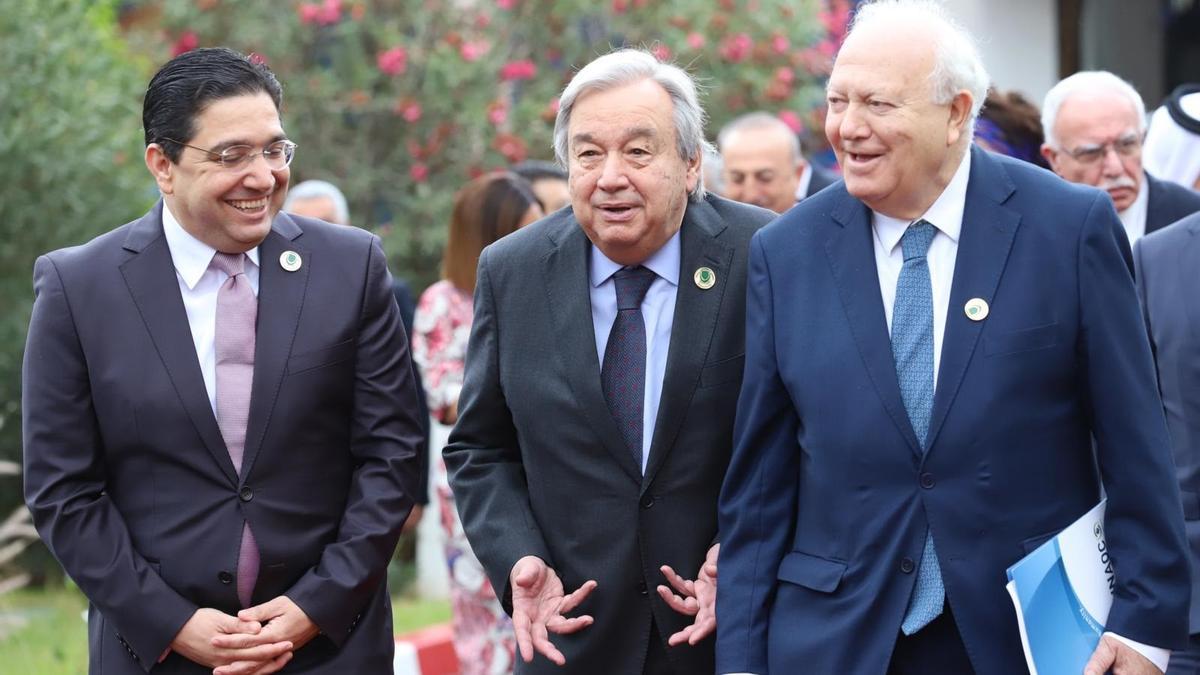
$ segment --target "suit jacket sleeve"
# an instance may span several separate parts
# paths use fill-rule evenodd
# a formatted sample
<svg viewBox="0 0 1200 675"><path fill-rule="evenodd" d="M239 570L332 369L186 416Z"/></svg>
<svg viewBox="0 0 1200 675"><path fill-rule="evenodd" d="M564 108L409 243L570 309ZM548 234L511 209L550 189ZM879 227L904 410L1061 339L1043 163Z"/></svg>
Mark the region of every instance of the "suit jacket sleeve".
<svg viewBox="0 0 1200 675"><path fill-rule="evenodd" d="M1182 510L1167 431L1144 322L1132 277L1133 262L1127 240L1116 235L1122 228L1106 198L1101 194L1094 200L1081 234L1078 253L1081 339L1080 349L1101 476L1107 495L1106 538L1116 573L1116 588L1106 630L1145 644L1171 649L1187 643L1187 617L1190 589Z"/></svg>
<svg viewBox="0 0 1200 675"><path fill-rule="evenodd" d="M545 541L533 515L516 429L500 381L499 329L498 311L489 270L491 247L480 256L474 300L474 314L466 361L464 385L460 397L460 415L444 452L450 483L464 528L475 554L484 566L505 609L511 613L510 570L519 559L528 555L537 556L553 567Z"/></svg>
<svg viewBox="0 0 1200 675"><path fill-rule="evenodd" d="M746 352L744 377L738 404L731 461L726 474L719 502L719 525L722 541L719 563L717 649L717 673L767 672L767 628L778 566L789 545L793 532L800 455L796 443L799 420L781 378L775 351L776 326L770 276L761 231L753 237L750 248L746 316Z"/></svg>
<svg viewBox="0 0 1200 675"><path fill-rule="evenodd" d="M152 666L198 607L175 592L134 548L126 523L109 496L105 454L94 407L87 363L72 314L74 310L53 259L43 255L35 264L34 282L35 298L26 347L22 386L25 497L41 537L68 574L135 653L146 670Z"/></svg>
<svg viewBox="0 0 1200 675"><path fill-rule="evenodd" d="M298 580L286 593L328 637L340 646L354 624L355 618L382 584L402 526L413 505L419 478L416 451L421 439L420 413L408 345L403 331L383 253L376 237L372 237L368 256L363 304L357 340L353 413L350 422L350 453L357 461L336 541L326 546L317 565Z"/></svg>

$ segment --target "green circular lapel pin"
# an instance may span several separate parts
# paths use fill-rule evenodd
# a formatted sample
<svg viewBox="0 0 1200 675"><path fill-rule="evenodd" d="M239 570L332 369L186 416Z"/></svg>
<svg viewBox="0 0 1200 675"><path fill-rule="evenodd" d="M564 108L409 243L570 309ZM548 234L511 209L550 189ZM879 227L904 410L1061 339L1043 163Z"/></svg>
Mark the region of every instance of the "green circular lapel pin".
<svg viewBox="0 0 1200 675"><path fill-rule="evenodd" d="M989 307L986 301L981 298L972 298L964 305L964 311L967 317L973 321L982 321L989 315Z"/></svg>
<svg viewBox="0 0 1200 675"><path fill-rule="evenodd" d="M716 274L710 267L700 267L695 271L693 279L696 286L704 291L710 289L716 284Z"/></svg>
<svg viewBox="0 0 1200 675"><path fill-rule="evenodd" d="M289 272L293 272L298 271L301 267L303 262L301 257L298 253L289 250L282 253L279 259L280 266L285 270Z"/></svg>

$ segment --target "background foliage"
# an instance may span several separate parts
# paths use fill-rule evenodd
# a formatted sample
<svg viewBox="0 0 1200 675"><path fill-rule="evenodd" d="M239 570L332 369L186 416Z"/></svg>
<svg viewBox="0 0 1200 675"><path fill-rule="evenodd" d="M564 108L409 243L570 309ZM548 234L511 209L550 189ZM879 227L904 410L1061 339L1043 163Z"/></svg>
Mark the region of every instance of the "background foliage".
<svg viewBox="0 0 1200 675"><path fill-rule="evenodd" d="M81 3L75 0L7 0L0 15L0 63L7 64L0 82L0 220L0 459L20 459L20 367L32 298L31 279L33 260L41 252L84 241L143 213L154 200L153 188L141 158L140 93L145 86L148 63L131 56L117 30L114 2ZM7 515L21 500L19 479L0 476L0 514Z"/></svg>
<svg viewBox="0 0 1200 675"><path fill-rule="evenodd" d="M730 116L752 109L778 111L798 129L811 124L823 94L818 78L826 71L834 45L828 26L844 27L845 3L810 0L446 0L330 0L260 3L207 0L150 0L138 4L152 30L141 42L156 63L194 46L224 45L263 56L285 86L284 126L299 146L292 179L324 178L342 187L349 199L354 224L381 232L397 273L413 278L419 288L434 279L454 191L475 174L527 158L551 159L551 135L558 94L575 70L615 46L645 46L684 65L707 86L711 137Z"/></svg>

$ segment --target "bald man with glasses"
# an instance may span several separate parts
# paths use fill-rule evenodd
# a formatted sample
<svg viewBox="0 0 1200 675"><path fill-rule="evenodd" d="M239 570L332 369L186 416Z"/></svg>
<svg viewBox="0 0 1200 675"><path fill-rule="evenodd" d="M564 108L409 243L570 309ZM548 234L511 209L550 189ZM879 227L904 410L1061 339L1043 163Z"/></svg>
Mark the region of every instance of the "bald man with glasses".
<svg viewBox="0 0 1200 675"><path fill-rule="evenodd" d="M1084 71L1059 81L1045 96L1042 113L1042 122L1046 138L1041 150L1053 171L1067 181L1099 187L1108 194L1121 220L1131 246L1141 237L1200 210L1200 194L1181 186L1151 177L1143 168L1142 153L1146 127L1146 115L1142 98L1131 85L1115 75L1105 71Z"/></svg>

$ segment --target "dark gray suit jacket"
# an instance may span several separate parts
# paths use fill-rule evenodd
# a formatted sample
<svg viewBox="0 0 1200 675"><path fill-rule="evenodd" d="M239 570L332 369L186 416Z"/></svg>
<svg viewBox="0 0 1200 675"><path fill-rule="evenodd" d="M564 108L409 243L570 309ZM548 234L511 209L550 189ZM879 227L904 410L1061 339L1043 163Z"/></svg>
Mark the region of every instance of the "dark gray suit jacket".
<svg viewBox="0 0 1200 675"><path fill-rule="evenodd" d="M569 591L594 578L599 585L576 612L594 616L594 624L576 634L551 638L568 660L565 670L538 656L532 665L518 665L522 673L642 673L653 618L662 640L690 623L663 603L653 589L664 580L658 568L665 563L687 576L694 576L717 537L716 503L730 453L732 426L744 360L745 279L748 242L753 232L776 214L709 195L704 201L689 203L681 230L681 272L661 403L644 477L622 440L603 397L593 328L588 276L590 243L569 208L558 212L485 248L480 260L460 416L444 455L465 531L506 607L512 610L508 575L519 558L535 554L555 569ZM678 673L713 673L712 640L667 650ZM704 291L693 282L694 272L704 265L716 272L716 286Z"/></svg>
<svg viewBox="0 0 1200 675"><path fill-rule="evenodd" d="M1200 211L1200 193L1172 182L1159 180L1146 173L1145 177L1148 185L1148 201L1145 233L1148 234L1163 228L1187 216Z"/></svg>
<svg viewBox="0 0 1200 675"><path fill-rule="evenodd" d="M1200 268L1200 214L1196 214L1162 230L1139 239L1133 250L1137 282L1157 367L1159 386L1173 449L1185 520L1185 528L1191 555L1191 589L1190 630L1192 634L1200 633L1200 306L1196 302L1197 272Z"/></svg>
<svg viewBox="0 0 1200 675"><path fill-rule="evenodd" d="M286 593L323 632L297 652L285 673L390 673L393 646L385 570L412 500L420 425L408 351L379 240L367 232L280 213L259 249L261 265L254 376L242 473L235 473L208 398L162 224L161 203L143 217L84 245L43 255L35 265L35 300L26 349L23 380L25 496L43 540L89 599L90 674L129 675L143 672L185 674L212 672L173 653L160 665L155 662L197 607L212 607L233 615L239 609L234 580L243 521L249 521L260 549L261 569L252 601L257 604ZM303 267L289 274L277 261L287 249L301 254Z"/></svg>

